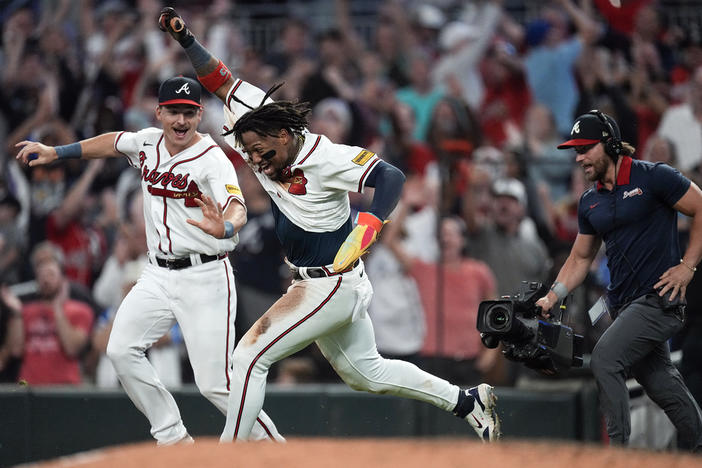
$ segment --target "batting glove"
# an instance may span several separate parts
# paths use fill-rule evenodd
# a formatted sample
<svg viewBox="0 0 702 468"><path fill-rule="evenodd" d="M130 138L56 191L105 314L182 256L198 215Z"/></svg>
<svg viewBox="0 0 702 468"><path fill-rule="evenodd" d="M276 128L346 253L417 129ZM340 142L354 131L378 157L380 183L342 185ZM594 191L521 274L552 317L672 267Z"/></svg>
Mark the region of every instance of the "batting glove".
<svg viewBox="0 0 702 468"><path fill-rule="evenodd" d="M158 21L158 25L160 30L168 33L182 45L182 47L186 48L192 44L195 38L186 26L183 20L173 7L166 7L161 10Z"/></svg>
<svg viewBox="0 0 702 468"><path fill-rule="evenodd" d="M371 213L367 212L362 212L357 215L356 222L356 226L347 237L336 254L333 265L333 270L338 273L343 271L350 267L358 258L365 254L368 249L376 240L384 222Z"/></svg>

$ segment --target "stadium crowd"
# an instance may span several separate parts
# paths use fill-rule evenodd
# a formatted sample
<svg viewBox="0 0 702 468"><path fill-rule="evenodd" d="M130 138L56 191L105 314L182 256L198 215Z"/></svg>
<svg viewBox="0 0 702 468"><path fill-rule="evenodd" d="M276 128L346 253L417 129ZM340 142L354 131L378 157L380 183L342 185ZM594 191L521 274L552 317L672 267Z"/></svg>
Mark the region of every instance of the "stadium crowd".
<svg viewBox="0 0 702 468"><path fill-rule="evenodd" d="M355 26L350 0L333 1L331 26L318 27L306 18L285 13L286 2L276 2L284 21L275 44L256 49L236 20L248 2L212 1L173 2L210 49L240 77L264 89L284 80L285 84L273 98L307 100L312 106L311 130L337 142L365 147L404 171L408 179L394 219L365 260L375 292L370 309L381 354L414 361L435 374L466 384L517 385L523 370L482 346L475 324L479 301L516 293L522 280L552 282L577 233L577 202L587 186L573 153L555 150L577 116L595 107L615 117L624 139L638 149L634 157L671 164L698 183L702 183L702 31L667 22L666 1L624 0L618 10L606 0L555 0L531 3L530 16L517 18L502 0L446 1L383 0L377 4L371 34L362 35ZM112 318L124 294L138 278L146 253L138 176L124 160L71 161L30 169L15 162L15 143L28 138L57 146L113 130L152 127L159 83L177 73L192 77L192 69L182 52L157 29L156 19L163 3L157 0L56 0L3 1L0 69L0 382L119 385L103 356ZM237 271L237 331L240 336L285 289L291 279L276 238L268 199L242 159L221 140L221 105L209 96L201 130L220 142L237 169L248 208L248 220L231 259ZM682 371L692 392L702 403L702 364L695 357L702 342L702 323L696 312L702 301L702 288L695 278L687 293L691 312L685 330L672 346L683 350ZM568 304L568 320L591 347L606 323L591 327L585 312L608 284L607 265L600 260ZM313 346L304 354L282 361L270 376L280 384L337 379ZM149 354L173 387L192 380L181 338L176 327ZM368 205L369 196L356 194L351 207L360 211ZM686 218L680 218L681 236L685 240Z"/></svg>

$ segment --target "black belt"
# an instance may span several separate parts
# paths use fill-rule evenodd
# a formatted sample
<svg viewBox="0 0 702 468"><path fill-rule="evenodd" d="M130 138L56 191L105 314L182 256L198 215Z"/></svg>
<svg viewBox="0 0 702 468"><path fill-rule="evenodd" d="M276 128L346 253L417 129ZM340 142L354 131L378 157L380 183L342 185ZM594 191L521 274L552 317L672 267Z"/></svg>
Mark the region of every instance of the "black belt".
<svg viewBox="0 0 702 468"><path fill-rule="evenodd" d="M173 270L177 270L193 266L192 262L190 257L167 259L155 257L156 262L158 266ZM217 260L225 259L228 255L225 253L218 255L211 255L199 254L199 257L202 264Z"/></svg>
<svg viewBox="0 0 702 468"><path fill-rule="evenodd" d="M309 278L316 278L329 277L337 275L341 273L345 273L350 271L360 264L360 260L356 260L351 266L341 272L338 273L328 269L327 267L306 267L305 270L306 273ZM298 270L293 270L293 280L300 280L305 279L299 272Z"/></svg>

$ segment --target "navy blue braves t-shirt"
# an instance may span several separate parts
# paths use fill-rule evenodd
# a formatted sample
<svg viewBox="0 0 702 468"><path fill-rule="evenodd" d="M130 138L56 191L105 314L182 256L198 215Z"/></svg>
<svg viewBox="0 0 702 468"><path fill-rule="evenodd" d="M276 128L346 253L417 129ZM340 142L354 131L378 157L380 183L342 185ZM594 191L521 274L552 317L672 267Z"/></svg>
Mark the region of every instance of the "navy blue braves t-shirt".
<svg viewBox="0 0 702 468"><path fill-rule="evenodd" d="M615 310L627 302L648 293L654 292L653 285L658 282L660 275L669 268L678 264L681 258L677 226L677 213L672 207L688 190L691 182L677 170L665 164L634 160L630 157L623 157L615 186L612 191L607 190L598 182L596 186L584 192L579 202L578 215L580 233L602 237L605 244L610 274L610 283L608 287L608 301Z"/></svg>

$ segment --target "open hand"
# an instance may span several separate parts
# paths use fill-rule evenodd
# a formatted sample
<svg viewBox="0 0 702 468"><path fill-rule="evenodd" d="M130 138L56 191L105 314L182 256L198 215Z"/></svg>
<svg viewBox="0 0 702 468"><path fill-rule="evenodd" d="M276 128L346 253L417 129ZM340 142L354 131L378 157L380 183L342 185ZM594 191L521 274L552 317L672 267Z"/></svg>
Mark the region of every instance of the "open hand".
<svg viewBox="0 0 702 468"><path fill-rule="evenodd" d="M217 238L224 238L225 230L222 205L206 195L202 194L200 199L194 198L195 203L200 207L203 215L202 221L198 221L191 219L187 219L186 222Z"/></svg>

